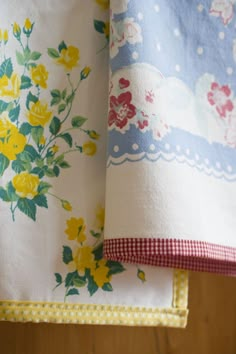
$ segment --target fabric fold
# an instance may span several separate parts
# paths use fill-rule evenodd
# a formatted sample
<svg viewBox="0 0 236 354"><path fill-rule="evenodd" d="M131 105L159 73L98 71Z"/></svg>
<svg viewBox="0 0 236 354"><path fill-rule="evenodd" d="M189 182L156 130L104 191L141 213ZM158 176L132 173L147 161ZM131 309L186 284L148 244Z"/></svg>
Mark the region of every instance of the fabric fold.
<svg viewBox="0 0 236 354"><path fill-rule="evenodd" d="M217 1L213 0L182 2L158 0L150 0L143 2L132 0L119 1L111 0L111 16L110 61L111 71L109 96L106 201L106 215L104 253L106 258L120 261L219 273L232 276L236 275L236 101L235 95L236 87L235 3L231 1Z"/></svg>

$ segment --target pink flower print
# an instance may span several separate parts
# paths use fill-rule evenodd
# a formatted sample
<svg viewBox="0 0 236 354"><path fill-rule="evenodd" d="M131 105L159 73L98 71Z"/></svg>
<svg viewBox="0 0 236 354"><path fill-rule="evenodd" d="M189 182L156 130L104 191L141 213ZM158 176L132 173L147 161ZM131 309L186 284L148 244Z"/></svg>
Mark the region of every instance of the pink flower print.
<svg viewBox="0 0 236 354"><path fill-rule="evenodd" d="M112 126L113 124L117 127L121 129L127 125L129 119L133 118L136 114L136 110L135 106L131 103L132 98L132 94L130 92L126 92L121 94L117 97L113 96L110 97L110 110L108 116L108 122L109 126Z"/></svg>
<svg viewBox="0 0 236 354"><path fill-rule="evenodd" d="M153 92L152 93L152 89L151 91L145 91L146 93L145 98L146 102L153 103L155 96Z"/></svg>
<svg viewBox="0 0 236 354"><path fill-rule="evenodd" d="M215 106L216 110L220 116L221 118L225 118L226 116L227 111L230 112L232 111L234 106L232 102L229 98L231 94L231 91L229 87L225 85L223 86L219 86L219 84L215 82L214 81L211 85L211 90L212 91L208 92L207 96L209 103L213 106Z"/></svg>
<svg viewBox="0 0 236 354"><path fill-rule="evenodd" d="M227 130L226 129L225 139L228 145L232 146L232 147L236 148L236 110L234 110L234 112L230 117L228 122L229 124Z"/></svg>
<svg viewBox="0 0 236 354"><path fill-rule="evenodd" d="M169 127L167 123L161 119L158 119L154 114L153 116L154 120L153 129L152 127L153 133L153 135L154 139L158 140L163 138L169 131Z"/></svg>
<svg viewBox="0 0 236 354"><path fill-rule="evenodd" d="M211 5L210 14L217 17L220 17L225 25L229 24L233 17L233 5L235 2L235 0L213 0Z"/></svg>
<svg viewBox="0 0 236 354"><path fill-rule="evenodd" d="M119 85L120 89L123 89L129 87L130 83L130 81L125 79L126 78L121 78L119 81Z"/></svg>
<svg viewBox="0 0 236 354"><path fill-rule="evenodd" d="M146 128L144 127L148 127L149 123L148 118L149 118L147 114L146 115L143 111L139 112L141 113L141 116L137 123L138 123L138 126L140 130L142 130Z"/></svg>

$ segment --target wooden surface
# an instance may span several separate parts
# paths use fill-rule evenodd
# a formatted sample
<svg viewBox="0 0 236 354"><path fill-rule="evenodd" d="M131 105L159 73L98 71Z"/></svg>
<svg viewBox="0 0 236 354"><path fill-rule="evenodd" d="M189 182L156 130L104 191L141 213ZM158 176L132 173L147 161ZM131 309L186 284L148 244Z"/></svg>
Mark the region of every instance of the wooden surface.
<svg viewBox="0 0 236 354"><path fill-rule="evenodd" d="M229 278L206 274L192 273L190 277L190 291L189 302L190 314L187 329L141 328L102 326L65 325L41 324L20 324L0 322L0 354L7 354L236 354L236 278Z"/></svg>

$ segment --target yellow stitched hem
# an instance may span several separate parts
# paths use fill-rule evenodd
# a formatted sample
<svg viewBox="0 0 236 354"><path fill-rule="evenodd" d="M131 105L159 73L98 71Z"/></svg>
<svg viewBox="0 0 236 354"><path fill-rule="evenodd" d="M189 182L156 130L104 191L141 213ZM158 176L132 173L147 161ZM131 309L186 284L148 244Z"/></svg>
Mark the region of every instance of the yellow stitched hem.
<svg viewBox="0 0 236 354"><path fill-rule="evenodd" d="M0 320L19 322L40 322L63 323L86 324L106 324L117 325L140 326L157 326L180 327L185 327L187 323L188 309L187 311L188 273L185 271L175 270L173 277L173 308L153 308L125 306L104 305L86 304L74 304L51 302L12 301L0 301Z"/></svg>

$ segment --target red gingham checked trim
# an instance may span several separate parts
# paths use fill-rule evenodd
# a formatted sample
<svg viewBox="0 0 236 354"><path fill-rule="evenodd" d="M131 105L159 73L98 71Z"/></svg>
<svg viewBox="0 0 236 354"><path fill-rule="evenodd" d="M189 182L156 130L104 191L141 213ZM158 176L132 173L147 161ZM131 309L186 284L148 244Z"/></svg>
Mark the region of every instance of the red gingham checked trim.
<svg viewBox="0 0 236 354"><path fill-rule="evenodd" d="M130 263L141 264L146 264L154 266L168 267L188 270L212 272L232 276L236 276L236 248L222 246L205 242L188 240L166 239L153 239L121 238L104 240L104 257L108 259L113 260Z"/></svg>

